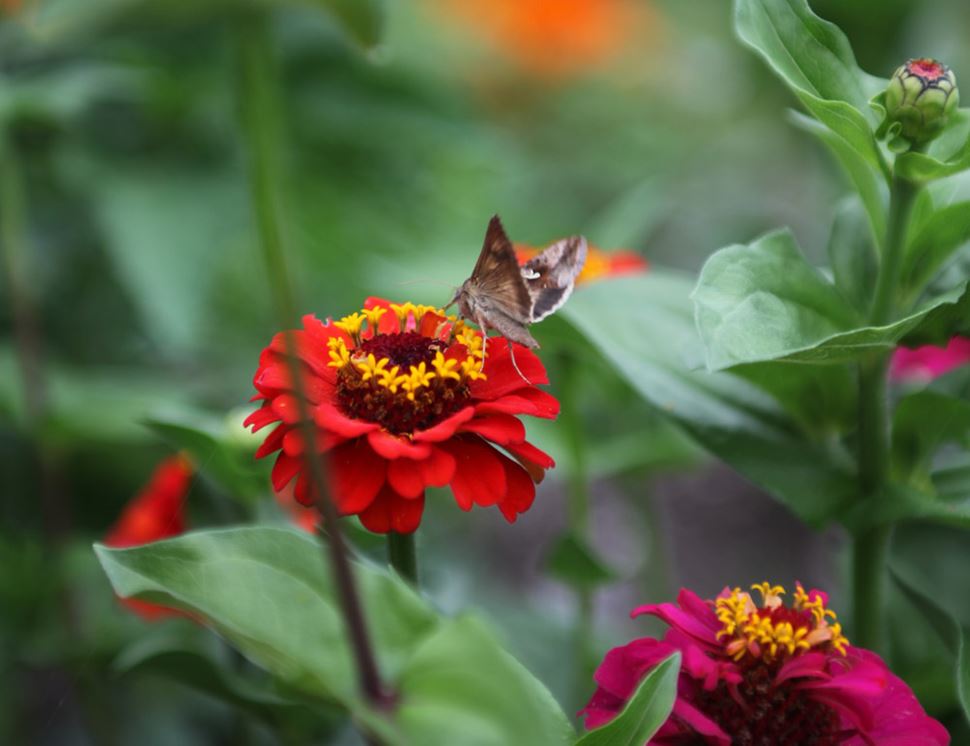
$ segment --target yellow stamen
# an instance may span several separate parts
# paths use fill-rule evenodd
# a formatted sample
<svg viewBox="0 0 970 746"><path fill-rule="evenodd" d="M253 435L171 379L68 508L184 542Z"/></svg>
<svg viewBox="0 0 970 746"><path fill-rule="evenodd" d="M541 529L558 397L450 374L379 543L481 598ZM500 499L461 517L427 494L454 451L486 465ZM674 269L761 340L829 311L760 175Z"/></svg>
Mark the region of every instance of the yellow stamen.
<svg viewBox="0 0 970 746"><path fill-rule="evenodd" d="M329 367L342 368L350 361L350 353L343 339L336 337L332 337L328 340L329 354L331 360L328 364Z"/></svg>
<svg viewBox="0 0 970 746"><path fill-rule="evenodd" d="M459 364L458 359L446 359L442 352L438 351L435 356L432 365L438 377L445 380L450 379L461 381L462 376L455 369Z"/></svg>
<svg viewBox="0 0 970 746"><path fill-rule="evenodd" d="M364 309L363 312L367 322L368 328L376 334L378 329L380 319L387 313L387 308L380 306L376 306L369 309Z"/></svg>
<svg viewBox="0 0 970 746"><path fill-rule="evenodd" d="M391 362L387 357L377 360L374 354L370 353L366 358L358 359L354 360L355 365L361 373L361 380L367 381L382 374L382 373Z"/></svg>
<svg viewBox="0 0 970 746"><path fill-rule="evenodd" d="M344 331L356 340L359 338L359 333L365 318L364 313L356 312L341 319L340 321L334 322L334 326Z"/></svg>

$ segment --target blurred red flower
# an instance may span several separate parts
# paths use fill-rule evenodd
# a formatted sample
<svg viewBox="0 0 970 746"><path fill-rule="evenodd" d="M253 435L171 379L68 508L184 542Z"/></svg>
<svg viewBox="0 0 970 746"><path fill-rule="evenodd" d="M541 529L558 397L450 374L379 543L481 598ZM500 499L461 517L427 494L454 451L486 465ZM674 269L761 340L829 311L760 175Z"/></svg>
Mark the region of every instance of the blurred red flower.
<svg viewBox="0 0 970 746"><path fill-rule="evenodd" d="M185 533L186 526L184 505L193 475L192 463L184 455L175 455L164 460L157 466L147 483L126 506L104 540L106 546L120 548L138 546ZM164 617L182 615L180 611L135 599L122 599L122 603L145 619L154 620Z"/></svg>
<svg viewBox="0 0 970 746"><path fill-rule="evenodd" d="M931 380L970 362L970 338L956 336L951 339L945 348L927 345L916 348L898 347L893 354L890 371L891 377L898 380Z"/></svg>
<svg viewBox="0 0 970 746"><path fill-rule="evenodd" d="M506 342L492 342L485 357L481 334L438 309L371 298L361 312L325 324L312 316L303 317L303 329L293 331L317 434L317 448L327 453L332 495L340 515L358 515L366 528L378 533L415 531L421 522L427 486L450 487L460 508L470 510L473 505L497 506L510 523L532 505L536 483L554 463L549 456L526 441L521 414L553 419L558 414L559 402L533 384L548 382L543 365L529 349L515 345L515 360L527 380L516 373ZM303 457L304 442L299 429L298 409L287 361L285 334L280 333L263 352L253 382L262 404L244 423L255 431L276 424L257 452L257 458L279 451L272 472L273 487L279 492L296 477L295 497L304 506L312 503Z"/></svg>
<svg viewBox="0 0 970 746"><path fill-rule="evenodd" d="M436 0L442 10L526 71L538 77L550 79L566 78L613 61L633 40L636 29L655 17L651 6L644 0Z"/></svg>
<svg viewBox="0 0 970 746"><path fill-rule="evenodd" d="M715 600L705 600L683 588L676 604L645 605L632 613L654 615L670 626L663 640L643 638L610 650L594 676L599 687L584 710L586 728L596 728L618 715L641 681L659 663L677 650L683 655L674 710L649 744L657 745L708 744L719 746L748 743L794 746L813 743L819 746L945 746L950 740L945 728L926 714L907 685L894 675L875 653L849 645L823 591L803 589L798 583L791 606L783 603L784 588L763 583L753 587L763 596L760 607L741 588L725 589Z"/></svg>
<svg viewBox="0 0 970 746"><path fill-rule="evenodd" d="M608 251L589 245L585 263L576 281L579 284L619 276L644 273L649 269L649 262L638 253L630 250L612 250ZM516 257L521 265L525 263L540 253L541 249L525 244L515 243Z"/></svg>

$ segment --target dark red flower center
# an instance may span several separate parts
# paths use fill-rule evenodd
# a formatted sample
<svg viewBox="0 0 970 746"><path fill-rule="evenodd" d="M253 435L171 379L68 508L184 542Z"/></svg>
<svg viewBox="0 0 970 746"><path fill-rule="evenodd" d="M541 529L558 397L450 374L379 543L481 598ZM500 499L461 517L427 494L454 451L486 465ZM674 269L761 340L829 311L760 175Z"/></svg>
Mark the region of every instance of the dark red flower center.
<svg viewBox="0 0 970 746"><path fill-rule="evenodd" d="M907 70L911 73L929 82L933 82L942 78L946 75L947 70L945 66L935 60L928 58L914 59L907 63Z"/></svg>
<svg viewBox="0 0 970 746"><path fill-rule="evenodd" d="M430 427L463 407L471 396L466 377L453 373L450 377L442 374L441 357L448 347L445 342L413 332L378 334L363 341L352 354L351 360L377 361L381 366L348 364L340 368L337 377L337 392L340 405L349 417L378 423L390 433L405 434ZM419 386L411 385L416 378L424 382Z"/></svg>
<svg viewBox="0 0 970 746"><path fill-rule="evenodd" d="M743 679L732 693L730 684L722 682L712 691L706 691L699 687L692 700L697 707L731 737L732 746L836 746L843 743L848 735L841 730L839 714L832 708L808 696L788 683L775 684L778 665L768 665L758 661L742 671Z"/></svg>
<svg viewBox="0 0 970 746"><path fill-rule="evenodd" d="M402 370L408 370L412 365L416 366L423 362L430 365L436 351L444 351L446 345L438 339L430 338L414 332L403 332L391 334L383 334L375 336L362 342L358 349L366 355L373 354L377 359L388 358L391 364L400 366Z"/></svg>

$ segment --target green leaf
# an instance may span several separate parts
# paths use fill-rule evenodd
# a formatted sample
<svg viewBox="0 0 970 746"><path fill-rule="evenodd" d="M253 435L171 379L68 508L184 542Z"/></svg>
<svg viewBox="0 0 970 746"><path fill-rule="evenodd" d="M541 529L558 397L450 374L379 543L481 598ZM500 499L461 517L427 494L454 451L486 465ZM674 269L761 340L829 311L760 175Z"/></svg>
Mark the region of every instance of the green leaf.
<svg viewBox="0 0 970 746"><path fill-rule="evenodd" d="M932 489L930 470L933 455L945 442L958 442L966 446L970 445L970 402L929 389L906 395L896 408L893 419L892 444L892 465L897 478L911 482L918 487Z"/></svg>
<svg viewBox="0 0 970 746"><path fill-rule="evenodd" d="M891 568L891 575L899 588L943 640L953 656L954 666L955 690L965 718L970 722L970 626L961 623L946 609L940 605L936 598L927 592L924 585L907 578L901 569Z"/></svg>
<svg viewBox="0 0 970 746"><path fill-rule="evenodd" d="M620 714L608 723L586 734L576 742L576 746L642 746L650 740L668 718L675 702L681 661L681 656L679 652L672 655L656 666L641 683Z"/></svg>
<svg viewBox="0 0 970 746"><path fill-rule="evenodd" d="M954 175L970 168L970 109L963 108L951 115L949 124L940 137L932 143L930 153L914 152L906 152L896 158L894 168L897 173L905 178L919 182L926 182Z"/></svg>
<svg viewBox="0 0 970 746"><path fill-rule="evenodd" d="M814 120L796 112L792 112L792 119L796 125L808 132L814 134L828 146L845 172L864 205L869 224L869 235L866 241L873 246L881 245L886 233L886 221L888 198L888 189L885 180L872 168L870 163L855 149L850 146L848 142Z"/></svg>
<svg viewBox="0 0 970 746"><path fill-rule="evenodd" d="M888 168L876 142L873 130L875 115L869 105L870 98L887 85L885 81L867 75L858 68L848 40L836 26L821 19L812 12L805 0L735 0L735 28L742 41L761 55L778 76L787 84L809 111L883 176L888 178Z"/></svg>
<svg viewBox="0 0 970 746"><path fill-rule="evenodd" d="M702 346L694 324L689 299L691 277L654 268L649 274L593 283L579 289L561 312L644 398L680 426L701 445L782 500L807 522L817 525L836 517L841 505L853 499L856 489L849 455L830 439L816 441L808 437L799 422L786 413L775 399L751 383L727 373L713 374L696 369L703 365Z"/></svg>
<svg viewBox="0 0 970 746"><path fill-rule="evenodd" d="M840 363L854 361L871 352L893 350L906 335L929 334L938 337L951 330L953 322L961 317L965 300L963 287L955 288L928 299L906 317L881 327L862 326L858 314L831 283L806 262L789 231L780 231L767 235L748 245L729 246L713 254L704 265L693 294L698 328L706 350L706 360L709 370L722 370L739 364L772 360L802 363Z"/></svg>
<svg viewBox="0 0 970 746"><path fill-rule="evenodd" d="M322 549L317 541L302 532L266 527L254 527L192 533L162 542L126 549L110 549L98 544L94 548L117 594L123 597L134 597L182 609L204 619L248 657L286 684L311 695L333 699L352 710L362 711L355 671L330 573L325 568ZM354 568L382 673L391 679L399 673L417 644L428 635L437 623L436 615L405 583L359 563Z"/></svg>
<svg viewBox="0 0 970 746"><path fill-rule="evenodd" d="M911 292L916 293L922 290L955 251L970 240L970 200L949 205L933 212L907 244L903 259L902 282Z"/></svg>
<svg viewBox="0 0 970 746"><path fill-rule="evenodd" d="M559 538L554 544L545 560L545 571L565 584L578 588L591 589L618 579L616 573L599 557L597 552L583 539L570 533Z"/></svg>
<svg viewBox="0 0 970 746"><path fill-rule="evenodd" d="M259 680L233 669L232 662L218 655L218 650L182 636L173 639L171 635L152 635L144 637L122 651L113 664L114 671L124 674L148 674L166 678L206 694L243 710L272 726L278 726L296 719L323 724L332 723L340 718L342 713L336 710L329 713L316 701L311 708L308 702L283 695L265 675ZM223 652L229 652L223 645Z"/></svg>
<svg viewBox="0 0 970 746"><path fill-rule="evenodd" d="M877 263L876 244L858 200L848 199L843 201L837 210L829 240L827 251L835 285L839 291L852 305L855 311L861 315L866 313L874 290Z"/></svg>
<svg viewBox="0 0 970 746"><path fill-rule="evenodd" d="M516 660L503 649L483 623L471 616L445 622L415 650L398 682L401 695L394 720L408 743L414 746L504 746L508 744L566 744L572 741L574 734L567 718L546 688Z"/></svg>

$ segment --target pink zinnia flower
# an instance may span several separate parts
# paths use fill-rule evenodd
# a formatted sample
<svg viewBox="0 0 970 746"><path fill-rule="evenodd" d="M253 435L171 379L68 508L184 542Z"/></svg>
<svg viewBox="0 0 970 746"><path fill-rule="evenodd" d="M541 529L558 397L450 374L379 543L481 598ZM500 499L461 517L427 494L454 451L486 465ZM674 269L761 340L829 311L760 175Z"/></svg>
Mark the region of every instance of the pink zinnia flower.
<svg viewBox="0 0 970 746"><path fill-rule="evenodd" d="M645 637L609 651L594 676L599 687L584 710L586 728L596 728L620 713L641 680L659 663L677 650L683 655L674 710L649 744L668 746L694 744L749 744L839 746L946 746L950 739L944 727L926 714L907 685L891 673L884 662L873 652L849 645L824 593L797 585L792 605L782 603L783 588L764 583L754 586L764 599L759 607L741 588L726 589L714 600L704 600L683 588L676 604L645 605L634 610L632 615L651 614L671 625L662 641Z"/></svg>
<svg viewBox="0 0 970 746"><path fill-rule="evenodd" d="M891 377L898 379L932 380L954 369L970 362L970 338L956 336L951 339L945 348L927 345L916 348L898 347L893 355L891 367Z"/></svg>

